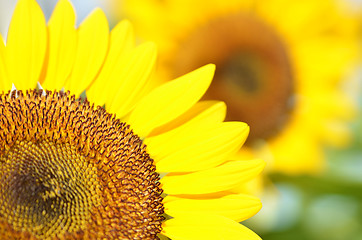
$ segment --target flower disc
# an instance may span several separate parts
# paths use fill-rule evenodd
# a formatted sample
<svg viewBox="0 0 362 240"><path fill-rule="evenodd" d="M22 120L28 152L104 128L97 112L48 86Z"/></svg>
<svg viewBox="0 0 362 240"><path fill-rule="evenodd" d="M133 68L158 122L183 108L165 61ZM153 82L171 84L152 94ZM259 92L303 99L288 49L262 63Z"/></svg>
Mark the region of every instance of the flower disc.
<svg viewBox="0 0 362 240"><path fill-rule="evenodd" d="M218 18L199 28L182 41L182 45L179 52L175 54L176 58L172 63L176 76L189 71L206 63L213 62L218 66L214 80L206 96L211 99L217 99L225 101L228 107L228 119L243 121L250 125L251 131L248 140L271 137L282 128L292 108L292 99L294 84L292 77L292 68L284 44L272 29L251 15L239 13Z"/></svg>
<svg viewBox="0 0 362 240"><path fill-rule="evenodd" d="M126 124L121 122L102 108L94 106L83 100L62 92L45 92L36 90L24 92L15 91L0 95L0 138L0 239L156 239L161 230L163 209L159 176L155 171L155 166L141 139L132 132Z"/></svg>

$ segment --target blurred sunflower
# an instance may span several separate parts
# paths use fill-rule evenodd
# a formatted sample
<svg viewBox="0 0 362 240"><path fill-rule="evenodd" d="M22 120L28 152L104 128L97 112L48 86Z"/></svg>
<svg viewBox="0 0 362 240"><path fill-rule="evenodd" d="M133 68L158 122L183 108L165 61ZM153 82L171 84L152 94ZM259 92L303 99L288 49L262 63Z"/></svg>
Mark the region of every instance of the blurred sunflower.
<svg viewBox="0 0 362 240"><path fill-rule="evenodd" d="M249 126L240 122L224 122L226 108L224 103L216 101L199 101L211 82L214 72L214 65L208 65L156 88L148 87L156 55L155 46L149 42L135 47L131 25L126 21L122 21L109 33L107 20L103 12L97 9L88 16L79 27L75 30L75 13L68 0L59 0L47 25L40 8L34 0L19 0L13 15L6 44L0 40L0 125L0 239L155 239L164 236L174 239L260 239L257 235L238 222L250 217L261 209L260 199L248 195L229 192L233 187L257 176L265 165L261 160L239 160L235 154L248 136Z"/></svg>
<svg viewBox="0 0 362 240"><path fill-rule="evenodd" d="M160 63L157 78L163 80L179 75L210 62L215 63L217 67L214 80L204 99L217 99L225 101L228 106L227 120L242 120L251 126L250 136L240 155L261 157L270 161L269 167L274 171L295 174L320 172L324 165L323 146L344 146L348 143L350 135L346 122L354 116L353 101L341 90L342 80L351 69L358 53L356 37L357 22L339 10L332 0L322 1L309 0L305 1L270 0L262 1L226 1L218 0L202 1L180 0L130 0L116 2L123 5L113 9L121 9L121 13L135 23L136 34L144 39L155 41L160 49Z"/></svg>

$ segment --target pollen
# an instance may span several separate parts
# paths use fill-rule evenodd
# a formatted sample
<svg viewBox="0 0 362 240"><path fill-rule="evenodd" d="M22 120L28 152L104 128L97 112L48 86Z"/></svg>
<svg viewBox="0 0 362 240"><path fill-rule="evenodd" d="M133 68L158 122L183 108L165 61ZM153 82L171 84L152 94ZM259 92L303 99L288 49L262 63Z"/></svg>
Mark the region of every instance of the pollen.
<svg viewBox="0 0 362 240"><path fill-rule="evenodd" d="M0 239L157 239L157 234L161 232L163 217L162 191L154 163L141 139L133 133L129 125L119 120L113 115L81 98L77 99L68 92L29 90L25 92L15 91L0 94Z"/></svg>

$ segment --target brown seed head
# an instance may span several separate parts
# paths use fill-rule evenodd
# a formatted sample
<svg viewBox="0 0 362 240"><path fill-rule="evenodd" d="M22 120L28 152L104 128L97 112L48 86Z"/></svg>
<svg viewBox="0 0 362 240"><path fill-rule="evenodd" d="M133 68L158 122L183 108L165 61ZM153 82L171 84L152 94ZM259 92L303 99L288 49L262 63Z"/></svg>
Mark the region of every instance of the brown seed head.
<svg viewBox="0 0 362 240"><path fill-rule="evenodd" d="M142 140L130 130L129 126L121 122L102 108L91 105L85 100L77 99L68 93L47 91L45 95L43 91L33 90L24 92L18 90L0 95L0 239L157 239L157 235L161 230L163 209L159 176Z"/></svg>

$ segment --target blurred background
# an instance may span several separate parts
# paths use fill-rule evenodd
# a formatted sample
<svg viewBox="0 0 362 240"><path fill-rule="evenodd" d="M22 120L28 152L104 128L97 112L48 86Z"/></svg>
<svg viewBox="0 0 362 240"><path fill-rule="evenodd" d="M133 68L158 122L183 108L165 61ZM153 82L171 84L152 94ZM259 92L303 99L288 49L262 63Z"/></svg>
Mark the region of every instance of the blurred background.
<svg viewBox="0 0 362 240"><path fill-rule="evenodd" d="M241 158L261 158L267 160L267 167L262 177L246 186L240 187L245 191L260 196L264 206L257 215L243 223L255 231L265 240L301 239L336 240L362 240L362 99L361 95L362 79L361 43L362 37L362 0L329 0L311 1L264 0L226 1L218 0L200 1L178 0L106 0L72 0L77 13L77 25L97 6L104 10L113 27L121 19L128 18L133 24L138 41L155 41L159 47L158 69L153 76L160 82L170 80L210 62L217 64L215 79L205 98L223 100L228 104L228 120L246 121L251 127L250 137L240 153ZM5 38L16 0L0 0L0 33ZM38 0L48 19L57 1L53 0Z"/></svg>

